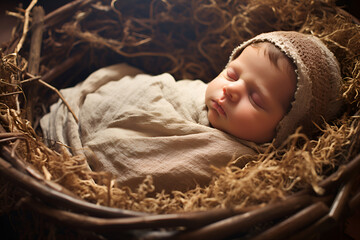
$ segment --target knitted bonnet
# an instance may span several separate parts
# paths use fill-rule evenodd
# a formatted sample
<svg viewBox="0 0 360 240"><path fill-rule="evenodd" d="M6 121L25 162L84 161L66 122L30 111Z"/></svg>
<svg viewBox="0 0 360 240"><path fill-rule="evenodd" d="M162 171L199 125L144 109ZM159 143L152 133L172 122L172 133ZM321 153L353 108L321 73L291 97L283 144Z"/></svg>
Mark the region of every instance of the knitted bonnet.
<svg viewBox="0 0 360 240"><path fill-rule="evenodd" d="M252 43L261 42L270 42L280 49L283 53L293 61L296 66L297 82L297 87L295 92L294 99L291 104L291 108L279 123L276 129L275 141L275 145L279 145L301 125L305 134L312 134L317 127L313 124L321 125L321 122L330 120L335 117L341 107L341 100L340 92L342 79L338 62L332 52L316 37L309 35L296 32L281 31L267 33L261 34L245 42L233 50L229 61L236 59L245 48Z"/></svg>

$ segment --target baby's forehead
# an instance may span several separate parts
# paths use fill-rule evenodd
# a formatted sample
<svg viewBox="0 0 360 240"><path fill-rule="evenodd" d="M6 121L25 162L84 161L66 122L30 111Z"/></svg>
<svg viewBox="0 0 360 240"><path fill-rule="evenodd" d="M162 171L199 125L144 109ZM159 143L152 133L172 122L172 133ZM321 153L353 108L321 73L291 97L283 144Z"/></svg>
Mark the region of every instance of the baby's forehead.
<svg viewBox="0 0 360 240"><path fill-rule="evenodd" d="M247 47L252 47L257 48L262 50L263 54L267 56L272 64L277 67L279 67L279 61L283 59L284 59L289 63L287 64L291 65L294 70L296 69L296 65L294 63L293 59L288 56L278 47L274 44L270 42L264 41L260 41L262 42L255 42L248 45Z"/></svg>
<svg viewBox="0 0 360 240"><path fill-rule="evenodd" d="M234 57L233 60L235 60L239 57L241 56L245 49L249 48L253 48L257 49L259 54L262 54L269 59L270 63L275 67L289 76L295 83L296 85L297 79L297 67L293 60L279 48L274 44L270 42L264 41L260 41L262 42L254 42L248 45L238 52L238 56Z"/></svg>

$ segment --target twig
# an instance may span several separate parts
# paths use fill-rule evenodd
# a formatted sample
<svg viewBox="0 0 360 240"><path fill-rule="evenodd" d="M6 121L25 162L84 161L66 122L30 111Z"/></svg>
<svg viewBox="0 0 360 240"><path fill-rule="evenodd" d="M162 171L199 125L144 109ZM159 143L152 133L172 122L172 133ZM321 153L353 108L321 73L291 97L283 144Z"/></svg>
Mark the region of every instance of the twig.
<svg viewBox="0 0 360 240"><path fill-rule="evenodd" d="M44 9L40 6L36 6L33 10L33 18L32 27L31 44L30 46L28 72L34 75L38 74L40 63L40 56L42 43L42 39L44 27L44 18L45 14ZM29 120L33 123L33 110L35 105L34 101L28 101L26 109L26 113ZM29 89L29 93L30 99L33 99L32 96L36 96L38 85L34 85L33 87Z"/></svg>
<svg viewBox="0 0 360 240"><path fill-rule="evenodd" d="M73 116L76 122L77 123L78 123L78 119L73 111L67 102L62 95L59 90L58 90L54 87L44 81L39 78L38 78L27 72L24 73L24 74L31 79L37 80L38 82L52 90L56 92L66 106ZM19 71L23 71L17 67L17 66L12 63L9 62L10 65L15 68L19 70Z"/></svg>
<svg viewBox="0 0 360 240"><path fill-rule="evenodd" d="M11 157L14 157L15 156L15 152L20 142L20 139L17 139L14 144L11 150Z"/></svg>
<svg viewBox="0 0 360 240"><path fill-rule="evenodd" d="M360 168L360 154L356 155L349 163L348 162L344 168L341 168L332 174L321 182L319 184L320 187L330 190L341 183L346 181L352 177L354 178L355 176L358 172Z"/></svg>
<svg viewBox="0 0 360 240"><path fill-rule="evenodd" d="M20 137L14 136L16 137L10 137L2 139L0 139L0 143L5 142L16 140L21 139L26 139L24 137Z"/></svg>
<svg viewBox="0 0 360 240"><path fill-rule="evenodd" d="M309 225L324 216L329 210L329 209L324 203L320 201L313 204L283 221L271 228L261 233L253 238L253 240L277 239L286 239L292 235L292 233L297 232L304 227Z"/></svg>
<svg viewBox="0 0 360 240"><path fill-rule="evenodd" d="M22 81L21 80L21 84L26 83L37 80L41 79L41 77L40 76L36 76L36 77L26 79Z"/></svg>
<svg viewBox="0 0 360 240"><path fill-rule="evenodd" d="M22 20L25 19L23 18L25 17L20 14L15 12L7 11L6 10L6 15L10 16L15 17Z"/></svg>
<svg viewBox="0 0 360 240"><path fill-rule="evenodd" d="M77 123L78 123L78 119L77 117L62 95L59 90L42 80L40 79L37 81L47 87L56 92L66 106L73 116L76 122Z"/></svg>
<svg viewBox="0 0 360 240"><path fill-rule="evenodd" d="M17 94L21 94L24 92L20 91L15 91L17 92L6 93L0 94L0 98L1 97L9 96Z"/></svg>
<svg viewBox="0 0 360 240"><path fill-rule="evenodd" d="M29 17L31 10L35 5L37 2L37 0L32 0L30 4L25 11L24 22L23 32L19 42L18 43L15 49L15 53L17 54L21 49L26 37L28 31L29 23Z"/></svg>
<svg viewBox="0 0 360 240"><path fill-rule="evenodd" d="M311 197L308 195L300 195L302 196L290 197L286 200L269 204L262 208L257 209L247 213L242 214L227 218L223 220L210 224L196 230L192 231L185 232L173 238L179 240L186 239L224 239L228 238L237 233L245 232L250 227L260 223L265 223L279 218L285 216L292 214L303 208L308 206L311 202ZM305 210L301 210L301 212Z"/></svg>
<svg viewBox="0 0 360 240"><path fill-rule="evenodd" d="M346 209L347 205L349 201L351 192L355 183L356 177L353 177L341 187L339 191L334 200L329 213L329 216L338 222L343 215Z"/></svg>
<svg viewBox="0 0 360 240"><path fill-rule="evenodd" d="M47 72L42 76L43 81L50 83L56 78L68 70L76 64L80 62L85 53L86 52L78 52L80 53L75 53L74 56L72 56L68 57L65 61L58 65L59 66L54 67Z"/></svg>
<svg viewBox="0 0 360 240"><path fill-rule="evenodd" d="M357 209L359 209L360 203L360 192L357 192L352 198L349 202L349 205L350 211L354 212Z"/></svg>
<svg viewBox="0 0 360 240"><path fill-rule="evenodd" d="M28 71L32 74L37 76L40 62L40 55L42 42L42 38L44 26L44 17L45 13L43 8L40 6L34 7L33 12L32 32L30 49Z"/></svg>
<svg viewBox="0 0 360 240"><path fill-rule="evenodd" d="M72 16L76 10L91 3L94 0L77 0L70 2L57 9L46 15L44 22L45 22L46 28L50 28L55 25L59 23Z"/></svg>
<svg viewBox="0 0 360 240"><path fill-rule="evenodd" d="M118 15L119 22L122 23L123 21L122 13L118 10L116 9L115 4L117 1L118 0L112 0L111 3L111 7L114 12Z"/></svg>
<svg viewBox="0 0 360 240"><path fill-rule="evenodd" d="M0 132L0 139L3 138L15 137L24 136L24 133L18 133L10 132L12 133L8 132Z"/></svg>

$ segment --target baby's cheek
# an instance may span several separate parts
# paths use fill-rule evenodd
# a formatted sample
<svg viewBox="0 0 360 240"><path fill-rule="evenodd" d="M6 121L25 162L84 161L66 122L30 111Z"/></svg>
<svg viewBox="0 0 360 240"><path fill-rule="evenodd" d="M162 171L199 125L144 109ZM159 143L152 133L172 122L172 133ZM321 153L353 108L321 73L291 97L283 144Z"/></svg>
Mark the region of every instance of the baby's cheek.
<svg viewBox="0 0 360 240"><path fill-rule="evenodd" d="M248 104L244 106L243 107L241 111L239 111L238 116L243 119L249 122L250 123L255 123L253 122L259 119L259 115L257 111L253 108L251 104Z"/></svg>
<svg viewBox="0 0 360 240"><path fill-rule="evenodd" d="M207 114L209 123L211 124L209 125L215 128L219 128L219 120L216 112L212 109L210 109Z"/></svg>

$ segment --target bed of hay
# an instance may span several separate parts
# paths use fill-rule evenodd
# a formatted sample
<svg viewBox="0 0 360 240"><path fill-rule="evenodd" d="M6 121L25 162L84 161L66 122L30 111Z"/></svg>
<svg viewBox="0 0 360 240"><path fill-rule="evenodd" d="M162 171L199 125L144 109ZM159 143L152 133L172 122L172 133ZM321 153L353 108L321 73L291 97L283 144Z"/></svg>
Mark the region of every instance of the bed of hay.
<svg viewBox="0 0 360 240"><path fill-rule="evenodd" d="M31 25L31 6L14 13L19 19L19 25L14 31L13 39L1 49L0 80L0 121L6 132L1 134L0 143L10 146L14 154L18 154L45 179L58 183L86 201L112 207L152 213L167 213L203 210L215 208L241 208L254 207L276 201L305 188L311 188L318 194L324 193L317 183L353 158L359 151L359 125L358 112L360 100L360 27L354 23L352 17L339 10L332 1L244 0L170 0L98 1L84 0L75 13L48 16L42 42L40 69L35 77L27 71L31 33L25 34L23 30ZM259 147L259 154L241 170L230 163L226 168L213 170L217 173L209 185L182 192L166 193L159 191L154 195L151 177L146 178L136 191L114 184L114 177L106 173L98 173L87 171L85 158L56 152L43 144L38 124L39 119L53 102L57 100L58 95L36 77L43 75L42 79L58 89L71 86L83 80L92 71L102 66L125 61L151 74L170 72L178 79L188 78L209 81L217 75L225 65L233 48L242 42L260 33L274 30L293 30L316 35L333 51L340 63L344 84L342 91L346 105L336 121L322 124L317 136L306 136L299 132L292 135L284 145L276 150L270 143ZM48 73L67 61L72 64L69 69L55 78L47 79ZM2 195L10 196L5 184L0 191ZM2 209L12 204L8 197Z"/></svg>

